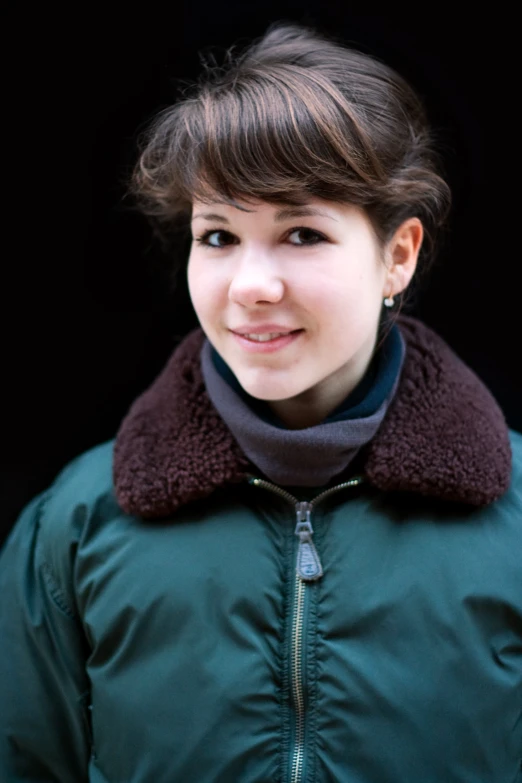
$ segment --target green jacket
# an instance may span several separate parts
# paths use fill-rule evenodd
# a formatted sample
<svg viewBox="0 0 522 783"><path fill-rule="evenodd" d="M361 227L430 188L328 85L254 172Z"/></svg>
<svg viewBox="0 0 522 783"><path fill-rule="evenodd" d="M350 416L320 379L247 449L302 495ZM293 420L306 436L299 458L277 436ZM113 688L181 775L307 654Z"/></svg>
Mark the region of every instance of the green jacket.
<svg viewBox="0 0 522 783"><path fill-rule="evenodd" d="M342 480L325 491L302 491L297 496L264 480L233 446L202 388L197 361L202 335L191 335L176 352L162 375L131 409L115 439L78 457L23 511L1 555L0 570L0 780L119 783L517 783L522 777L522 436L507 430L488 392L435 335L409 320L403 322L409 351L397 397L374 443ZM423 455L418 438L431 446ZM385 459L397 447L396 461ZM391 437L400 426L400 443Z"/></svg>

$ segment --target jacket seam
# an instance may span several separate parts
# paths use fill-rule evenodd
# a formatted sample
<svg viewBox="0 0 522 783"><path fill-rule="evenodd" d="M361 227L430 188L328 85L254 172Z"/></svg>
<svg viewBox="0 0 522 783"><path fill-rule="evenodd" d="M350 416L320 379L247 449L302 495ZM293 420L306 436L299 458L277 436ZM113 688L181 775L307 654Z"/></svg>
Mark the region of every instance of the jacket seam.
<svg viewBox="0 0 522 783"><path fill-rule="evenodd" d="M58 581L51 567L47 561L43 556L43 543L40 537L43 535L42 524L42 519L51 494L50 489L43 496L36 513L36 523L38 531L37 547L40 551L42 555L42 561L41 570L44 581L47 587L49 596L57 608L70 619L76 618L76 613L69 602L63 589L59 586Z"/></svg>
<svg viewBox="0 0 522 783"><path fill-rule="evenodd" d="M63 612L68 617L73 620L76 616L76 613L69 605L65 599L64 591L57 584L51 568L47 562L42 562L42 571L44 579L48 588L49 594L52 600L59 610Z"/></svg>

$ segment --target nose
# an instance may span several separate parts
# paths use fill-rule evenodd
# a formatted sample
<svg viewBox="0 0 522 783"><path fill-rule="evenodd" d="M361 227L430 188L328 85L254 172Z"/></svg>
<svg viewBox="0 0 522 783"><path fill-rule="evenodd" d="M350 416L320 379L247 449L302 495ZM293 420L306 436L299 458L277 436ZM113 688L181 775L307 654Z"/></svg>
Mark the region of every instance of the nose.
<svg viewBox="0 0 522 783"><path fill-rule="evenodd" d="M250 253L243 256L236 266L229 287L229 299L233 302L245 306L252 306L265 303L278 303L284 295L284 284L276 264L264 255Z"/></svg>

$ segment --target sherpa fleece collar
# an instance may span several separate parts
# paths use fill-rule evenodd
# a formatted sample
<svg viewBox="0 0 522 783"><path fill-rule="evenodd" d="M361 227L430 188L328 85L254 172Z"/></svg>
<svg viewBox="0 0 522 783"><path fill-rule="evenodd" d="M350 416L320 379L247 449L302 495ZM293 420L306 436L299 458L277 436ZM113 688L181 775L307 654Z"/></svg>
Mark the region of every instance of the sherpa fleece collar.
<svg viewBox="0 0 522 783"><path fill-rule="evenodd" d="M367 482L380 490L410 492L475 506L486 506L501 496L509 487L511 471L511 453L508 429L503 415L493 396L473 371L458 358L439 335L416 319L400 315L398 324L406 343L406 354L398 389L379 430L365 450L362 471ZM260 473L248 461L207 395L200 366L200 351L205 338L201 329L196 329L183 340L153 383L133 404L121 425L115 441L113 466L116 497L125 512L147 518L157 518L170 515L183 505L208 496L217 488L244 480L249 472Z"/></svg>

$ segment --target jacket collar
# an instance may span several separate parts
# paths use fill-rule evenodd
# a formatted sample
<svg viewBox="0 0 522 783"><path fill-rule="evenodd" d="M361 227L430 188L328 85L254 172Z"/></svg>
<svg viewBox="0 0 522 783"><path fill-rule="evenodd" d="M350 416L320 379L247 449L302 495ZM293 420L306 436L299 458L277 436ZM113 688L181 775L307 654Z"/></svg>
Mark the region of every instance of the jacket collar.
<svg viewBox="0 0 522 783"><path fill-rule="evenodd" d="M487 505L501 496L509 487L511 471L511 453L508 429L502 412L488 389L435 332L415 318L400 315L398 324L406 343L406 354L397 392L377 433L364 451L361 469L367 482L379 490L406 492L477 506ZM247 473L256 471L245 456L208 397L200 368L200 354L204 339L203 331L197 328L182 341L152 385L134 402L119 428L114 445L113 475L117 501L126 512L146 518L156 518L170 515L183 505L208 496L219 487L243 481Z"/></svg>

